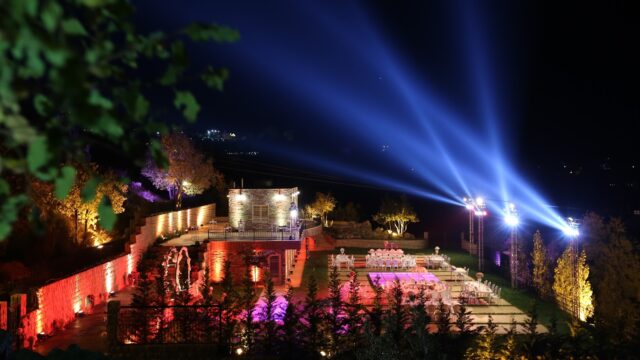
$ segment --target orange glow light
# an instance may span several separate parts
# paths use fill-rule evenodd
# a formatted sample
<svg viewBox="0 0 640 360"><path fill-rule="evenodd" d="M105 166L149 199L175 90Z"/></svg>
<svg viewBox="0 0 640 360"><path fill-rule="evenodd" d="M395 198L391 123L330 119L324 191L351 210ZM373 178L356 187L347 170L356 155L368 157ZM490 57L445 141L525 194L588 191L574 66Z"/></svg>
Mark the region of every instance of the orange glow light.
<svg viewBox="0 0 640 360"><path fill-rule="evenodd" d="M256 283L259 281L260 277L260 268L256 266L252 266L251 270L252 280L255 284Z"/></svg>

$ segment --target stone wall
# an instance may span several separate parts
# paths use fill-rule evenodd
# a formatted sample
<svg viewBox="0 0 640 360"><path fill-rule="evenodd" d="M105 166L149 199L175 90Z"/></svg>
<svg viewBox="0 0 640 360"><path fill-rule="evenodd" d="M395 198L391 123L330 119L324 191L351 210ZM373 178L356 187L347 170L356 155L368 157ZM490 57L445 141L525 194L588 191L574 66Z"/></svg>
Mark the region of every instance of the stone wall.
<svg viewBox="0 0 640 360"><path fill-rule="evenodd" d="M72 321L78 312L90 312L93 305L101 303L107 300L110 292L121 290L128 285L127 277L135 268L134 259L139 257L136 246L132 244L130 253L116 258L68 277L55 281L41 287L37 290L38 308L36 312L36 333L51 333L56 327L60 327Z"/></svg>
<svg viewBox="0 0 640 360"><path fill-rule="evenodd" d="M93 306L107 300L110 292L120 290L129 285L128 277L136 268L139 260L148 247L152 245L159 235L193 226L205 224L215 218L215 204L209 204L199 207L155 215L145 218L145 223L137 229L137 234L132 237L123 254L99 265L89 268L67 277L53 281L37 289L37 309L27 314L22 320L23 324L26 343L35 342L38 333L49 333L57 327L61 327L72 321L78 312L89 312Z"/></svg>
<svg viewBox="0 0 640 360"><path fill-rule="evenodd" d="M246 230L255 229L270 229L272 225L283 226L289 225L290 217L291 201L298 206L298 187L285 189L229 189L229 225L237 229L242 219ZM266 205L267 214L264 218L259 218L256 206L262 205Z"/></svg>
<svg viewBox="0 0 640 360"><path fill-rule="evenodd" d="M142 254L162 234L168 234L179 230L183 230L189 227L198 226L210 223L215 218L216 204L208 204L198 207L154 215L146 218L144 225L138 228L135 237L132 236L131 242L136 244L139 248L139 253Z"/></svg>

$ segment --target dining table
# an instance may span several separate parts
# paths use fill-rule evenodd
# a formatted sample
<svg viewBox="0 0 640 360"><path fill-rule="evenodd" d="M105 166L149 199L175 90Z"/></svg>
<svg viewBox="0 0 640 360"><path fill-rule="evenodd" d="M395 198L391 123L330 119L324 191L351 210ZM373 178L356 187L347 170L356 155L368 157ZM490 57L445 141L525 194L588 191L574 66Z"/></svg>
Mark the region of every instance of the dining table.
<svg viewBox="0 0 640 360"><path fill-rule="evenodd" d="M488 299L491 295L492 291L490 287L487 285L481 282L477 281L470 281L465 283L465 286L467 290L472 291L476 293L476 297Z"/></svg>

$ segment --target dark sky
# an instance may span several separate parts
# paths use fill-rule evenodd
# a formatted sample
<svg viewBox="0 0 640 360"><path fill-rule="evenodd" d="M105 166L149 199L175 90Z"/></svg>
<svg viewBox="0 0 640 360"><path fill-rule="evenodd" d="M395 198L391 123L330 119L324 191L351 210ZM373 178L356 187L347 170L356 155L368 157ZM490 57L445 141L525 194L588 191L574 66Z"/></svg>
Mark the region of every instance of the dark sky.
<svg viewBox="0 0 640 360"><path fill-rule="evenodd" d="M568 169L575 167L605 182L597 171L606 160L627 168L637 160L636 124L640 114L638 35L640 26L638 4L615 1L590 5L585 3L490 1L477 2L375 1L350 2L270 1L266 2L234 1L225 2L185 0L178 2L134 1L138 9L137 21L142 29L177 29L193 21L213 21L239 29L242 39L233 45L209 45L193 47L194 65L212 64L229 67L232 76L222 94L200 93L203 111L198 127L228 129L251 135L256 143L280 144L288 149L312 147L330 157L351 158L373 163L379 160L368 157L369 144L355 140L336 119L344 116L327 103L326 109L319 107L328 89L363 101L373 109L391 109L402 113L402 103L386 84L388 74L379 71L384 53L391 51L418 83L428 84L443 102L473 123L478 117L478 90L472 86L470 65L483 61L502 126L504 139L516 167L550 190L558 202L573 201L579 194L571 194L571 200L562 199L565 187L575 189L575 178L566 178ZM580 179L580 191L592 190L592 180L586 176Z"/></svg>

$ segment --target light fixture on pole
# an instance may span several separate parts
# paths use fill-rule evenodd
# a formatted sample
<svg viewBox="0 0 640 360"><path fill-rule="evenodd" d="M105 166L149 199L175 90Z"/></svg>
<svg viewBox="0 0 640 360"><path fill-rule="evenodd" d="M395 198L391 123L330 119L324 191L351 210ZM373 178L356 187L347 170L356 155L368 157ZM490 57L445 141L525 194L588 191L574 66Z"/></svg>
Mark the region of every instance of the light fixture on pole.
<svg viewBox="0 0 640 360"><path fill-rule="evenodd" d="M486 203L482 197L478 197L475 201L475 215L478 216L478 239L477 243L478 263L478 271L484 271L484 237L483 239L484 231L484 226L483 219L487 214L486 207Z"/></svg>
<svg viewBox="0 0 640 360"><path fill-rule="evenodd" d="M511 230L510 237L510 264L511 286L513 288L517 288L518 284L517 273L518 275L518 254L517 231L517 227L519 224L519 219L515 204L509 203L505 211L505 223L509 226Z"/></svg>
<svg viewBox="0 0 640 360"><path fill-rule="evenodd" d="M464 197L463 200L466 209L468 210L469 214L469 240L470 244L474 244L474 222L475 204L473 199L471 198Z"/></svg>
<svg viewBox="0 0 640 360"><path fill-rule="evenodd" d="M570 217L567 220L567 224L563 231L567 237L569 237L571 252L572 281L571 302L570 304L572 316L578 319L580 310L579 298L578 265L579 237L580 233L578 229L579 225L578 221Z"/></svg>
<svg viewBox="0 0 640 360"><path fill-rule="evenodd" d="M290 240L296 240L298 236L296 235L295 239L294 239L293 234L293 233L298 216L298 209L296 204L292 200L290 207L290 212L289 210L290 216L290 234L289 238Z"/></svg>

